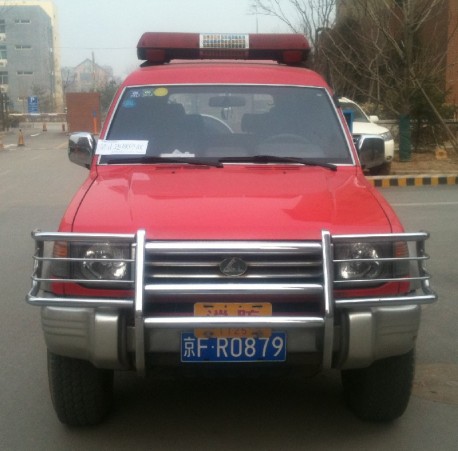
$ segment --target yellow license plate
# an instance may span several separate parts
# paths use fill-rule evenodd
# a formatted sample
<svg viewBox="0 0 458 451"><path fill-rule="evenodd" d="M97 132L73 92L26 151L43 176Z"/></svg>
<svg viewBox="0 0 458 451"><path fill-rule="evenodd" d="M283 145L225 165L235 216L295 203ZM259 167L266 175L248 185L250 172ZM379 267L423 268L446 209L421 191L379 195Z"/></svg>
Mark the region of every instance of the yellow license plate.
<svg viewBox="0 0 458 451"><path fill-rule="evenodd" d="M269 303L196 303L194 306L194 316L210 317L233 316L272 316L272 305ZM257 328L216 328L214 329L196 329L194 332L196 337L201 338L219 337L230 338L237 337L244 338L253 337L257 338L270 337L271 333L271 329Z"/></svg>

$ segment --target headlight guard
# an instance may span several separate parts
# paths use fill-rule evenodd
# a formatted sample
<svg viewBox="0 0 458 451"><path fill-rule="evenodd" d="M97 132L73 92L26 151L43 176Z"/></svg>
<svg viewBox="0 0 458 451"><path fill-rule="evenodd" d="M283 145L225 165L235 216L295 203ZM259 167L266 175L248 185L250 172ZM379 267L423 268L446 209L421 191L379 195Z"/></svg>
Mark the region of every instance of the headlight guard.
<svg viewBox="0 0 458 451"><path fill-rule="evenodd" d="M409 252L406 242L383 242L357 241L359 242L339 243L334 244L334 264L335 282L345 284L346 287L355 286L372 286L389 282L392 280L406 277L409 273Z"/></svg>

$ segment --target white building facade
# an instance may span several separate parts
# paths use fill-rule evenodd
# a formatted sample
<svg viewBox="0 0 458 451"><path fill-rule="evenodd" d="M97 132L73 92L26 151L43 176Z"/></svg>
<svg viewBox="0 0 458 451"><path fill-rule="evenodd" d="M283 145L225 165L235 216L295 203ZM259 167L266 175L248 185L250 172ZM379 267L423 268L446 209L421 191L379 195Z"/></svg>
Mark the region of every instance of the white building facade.
<svg viewBox="0 0 458 451"><path fill-rule="evenodd" d="M7 1L0 3L0 90L8 95L10 111L16 111L22 113L28 113L28 99L34 96L38 97L40 112L62 112L64 107L60 63L60 52L56 12L52 1Z"/></svg>

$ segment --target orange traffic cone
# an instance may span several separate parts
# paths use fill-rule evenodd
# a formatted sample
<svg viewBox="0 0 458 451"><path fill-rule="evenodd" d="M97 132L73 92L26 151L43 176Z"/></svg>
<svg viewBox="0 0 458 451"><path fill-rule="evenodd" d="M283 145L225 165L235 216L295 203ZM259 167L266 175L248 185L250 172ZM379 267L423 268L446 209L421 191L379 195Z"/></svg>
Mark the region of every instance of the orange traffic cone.
<svg viewBox="0 0 458 451"><path fill-rule="evenodd" d="M43 132L47 132L47 126L45 121L43 124L43 129L42 130Z"/></svg>
<svg viewBox="0 0 458 451"><path fill-rule="evenodd" d="M18 143L18 147L22 147L25 146L24 137L24 136L21 129L19 130Z"/></svg>

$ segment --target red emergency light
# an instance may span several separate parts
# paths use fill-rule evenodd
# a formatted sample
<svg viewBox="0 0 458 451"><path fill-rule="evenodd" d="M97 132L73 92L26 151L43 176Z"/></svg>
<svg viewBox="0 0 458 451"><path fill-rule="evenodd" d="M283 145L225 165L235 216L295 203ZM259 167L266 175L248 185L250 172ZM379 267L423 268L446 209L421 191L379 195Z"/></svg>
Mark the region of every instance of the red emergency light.
<svg viewBox="0 0 458 451"><path fill-rule="evenodd" d="M306 60L310 50L310 46L305 36L298 34L226 34L212 33L208 34L186 33L148 32L142 35L137 46L137 55L140 60L144 60L149 64L162 64L175 59L235 59L258 60L271 60L290 65L297 65Z"/></svg>

